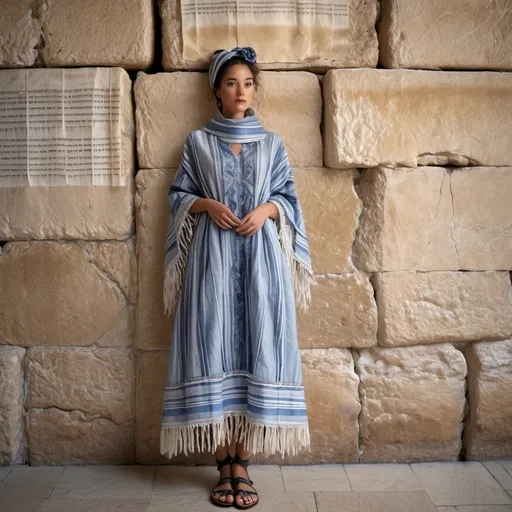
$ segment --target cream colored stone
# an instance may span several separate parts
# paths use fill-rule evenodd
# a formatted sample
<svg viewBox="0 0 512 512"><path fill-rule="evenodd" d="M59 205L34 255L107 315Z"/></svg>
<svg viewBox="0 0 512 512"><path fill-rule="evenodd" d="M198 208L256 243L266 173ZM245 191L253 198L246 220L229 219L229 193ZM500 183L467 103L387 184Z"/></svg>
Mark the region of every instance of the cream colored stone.
<svg viewBox="0 0 512 512"><path fill-rule="evenodd" d="M135 200L136 206L139 294L137 302L137 324L136 347L144 349L168 349L171 341L172 325L172 316L166 316L163 299L163 286L165 241L169 216L168 188L174 179L175 172L162 170L141 170L136 177L137 192Z"/></svg>
<svg viewBox="0 0 512 512"><path fill-rule="evenodd" d="M211 464L213 456L210 452L200 453L190 453L186 457L182 453L170 459L160 453L160 431L162 418L164 389L167 376L168 351L137 351L137 361L136 380L137 384L136 401L136 426L135 443L136 463L141 464Z"/></svg>
<svg viewBox="0 0 512 512"><path fill-rule="evenodd" d="M134 306L128 299L133 295L132 286L128 287L126 280L120 285L114 279L122 273L114 268L105 272L107 262L118 258L127 262L117 265L119 269L134 265L133 247L126 243L109 243L100 251L93 249L91 254L77 244L70 242L10 242L3 247L3 254L0 258L0 280L2 287L0 298L0 314L4 320L0 323L0 343L27 346L47 344L60 346L73 345L132 346L134 326ZM98 256L102 252L112 251L111 255Z"/></svg>
<svg viewBox="0 0 512 512"><path fill-rule="evenodd" d="M374 274L371 280L376 292L379 320L378 339L381 346L397 346L447 342L465 342L479 340L508 339L512 333L512 290L508 272L423 272L387 272Z"/></svg>
<svg viewBox="0 0 512 512"><path fill-rule="evenodd" d="M307 312L298 311L297 325L298 323L299 343L301 348L330 348L369 347L377 344L377 309L374 297L374 292L369 280L369 276L363 273L356 272L339 275L316 276L316 284L312 288L312 299L311 304Z"/></svg>
<svg viewBox="0 0 512 512"><path fill-rule="evenodd" d="M152 64L154 57L154 9L152 0L129 0L105 2L101 0L93 0L84 5L83 0L68 0L64 2L57 0L40 0L40 17L44 32L45 44L41 52L46 67L69 66L118 66L128 69L142 69Z"/></svg>
<svg viewBox="0 0 512 512"><path fill-rule="evenodd" d="M512 187L512 167L500 168L477 167L451 170L437 167L419 167L415 169L399 169L379 168L366 170L356 185L358 193L364 204L353 252L354 264L360 269L366 271L426 270L506 270L512 268L512 203L509 198Z"/></svg>
<svg viewBox="0 0 512 512"><path fill-rule="evenodd" d="M3 0L1 5L0 28L0 67L26 67L33 66L36 60L38 53L38 47L42 35L41 24L37 16L37 8L32 0Z"/></svg>
<svg viewBox="0 0 512 512"><path fill-rule="evenodd" d="M175 168L179 166L184 143L190 131L203 127L216 110L212 92L209 88L207 75L203 73L161 73L150 75L139 72L134 87L136 108L137 148L140 167L148 169L155 168ZM262 72L261 77L261 87L257 95L255 109L262 124L268 130L280 133L287 151L292 167L322 167L322 142L320 132L322 102L319 82L314 74L305 72Z"/></svg>
<svg viewBox="0 0 512 512"><path fill-rule="evenodd" d="M354 270L351 258L351 250L358 224L358 219L362 209L362 203L354 190L354 180L358 175L356 170L336 171L325 169L296 169L293 174L299 199L303 212L310 249L313 271L318 274L350 272Z"/></svg>
<svg viewBox="0 0 512 512"><path fill-rule="evenodd" d="M512 164L512 126L508 114L512 108L512 75L505 73L481 72L436 72L420 70L383 70L354 69L329 71L325 76L323 86L324 102L325 164L332 168L388 166L393 167L415 167L419 165L479 165L502 166Z"/></svg>
<svg viewBox="0 0 512 512"><path fill-rule="evenodd" d="M299 62L258 62L259 69L305 69L323 72L332 67L338 68L349 67L376 67L378 58L378 44L375 29L375 24L380 11L379 4L376 0L356 0L349 2L349 28L345 32L346 38L335 56L325 57L326 51L319 50L320 58ZM162 23L163 65L165 70L200 70L207 69L208 61L197 62L183 59L182 54L183 48L181 14L181 5L180 0L159 0ZM211 48L212 52L218 48Z"/></svg>
<svg viewBox="0 0 512 512"><path fill-rule="evenodd" d="M131 348L67 348L33 347L28 350L26 367L28 388L27 401L27 408L56 408L67 411L78 410L85 413L104 418L118 425L134 420L134 410L135 366Z"/></svg>
<svg viewBox="0 0 512 512"><path fill-rule="evenodd" d="M357 462L359 454L358 443L359 426L358 419L361 408L358 392L359 380L355 372L351 351L346 349L301 349L302 367L311 437L311 453L301 452L294 457L271 456L271 457L257 456L258 461L288 464Z"/></svg>
<svg viewBox="0 0 512 512"><path fill-rule="evenodd" d="M134 144L135 132L131 94L131 81L127 72L118 68L111 71L120 77L121 117L121 166L127 177L127 186L120 187L102 186L68 186L0 187L0 240L45 239L83 239L90 240L113 239L125 239L133 233L134 187L133 181L135 154ZM23 74L24 70L9 70L2 73Z"/></svg>
<svg viewBox="0 0 512 512"><path fill-rule="evenodd" d="M487 69L508 70L512 69L512 35L510 28L512 17L512 6L509 0L494 0L490 3L479 0L433 0L426 2L419 0L381 0L381 18L378 26L379 48L379 61L384 67L391 68L462 69Z"/></svg>
<svg viewBox="0 0 512 512"><path fill-rule="evenodd" d="M356 370L361 380L360 391L362 402L362 413L359 420L361 431L361 452L360 462L404 462L426 460L457 460L461 445L462 422L466 405L465 392L466 362L461 352L448 343L431 346L362 349L356 361Z"/></svg>
<svg viewBox="0 0 512 512"><path fill-rule="evenodd" d="M94 463L129 464L134 462L134 420L119 424L99 415L84 412L77 410L65 411L52 407L48 409L30 409L28 416L28 436L30 451L30 460L32 464L67 464Z"/></svg>
<svg viewBox="0 0 512 512"><path fill-rule="evenodd" d="M512 397L510 391L512 387L512 339L504 341L475 343L468 347L466 354L469 369L468 382L470 413L464 433L464 447L467 458L475 460L512 457Z"/></svg>
<svg viewBox="0 0 512 512"><path fill-rule="evenodd" d="M0 465L8 465L21 464L25 462L24 445L24 401L23 362L25 350L18 347L0 347Z"/></svg>

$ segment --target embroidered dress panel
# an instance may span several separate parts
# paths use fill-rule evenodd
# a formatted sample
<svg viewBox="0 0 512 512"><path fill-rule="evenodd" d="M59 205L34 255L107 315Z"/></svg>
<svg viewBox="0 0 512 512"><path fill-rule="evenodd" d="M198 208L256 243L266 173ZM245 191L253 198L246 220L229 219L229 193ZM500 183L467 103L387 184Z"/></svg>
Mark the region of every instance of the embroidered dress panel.
<svg viewBox="0 0 512 512"><path fill-rule="evenodd" d="M191 133L185 145L181 165L169 190L171 213L166 247L165 300L167 309L175 314L164 395L160 445L160 452L169 457L181 452L215 450L218 445L232 440L243 441L251 452L295 454L302 449L310 450L309 431L296 329L296 302L306 308L309 301L309 286L313 281L306 234L289 164L281 139L271 132L265 132L265 138L243 143L241 153L236 157L227 141L205 130L198 130ZM197 197L209 197L225 203L238 218L242 218L257 206L272 200L281 214L277 222L269 218L253 236L241 236L233 229L220 229L206 212L191 215L188 210Z"/></svg>

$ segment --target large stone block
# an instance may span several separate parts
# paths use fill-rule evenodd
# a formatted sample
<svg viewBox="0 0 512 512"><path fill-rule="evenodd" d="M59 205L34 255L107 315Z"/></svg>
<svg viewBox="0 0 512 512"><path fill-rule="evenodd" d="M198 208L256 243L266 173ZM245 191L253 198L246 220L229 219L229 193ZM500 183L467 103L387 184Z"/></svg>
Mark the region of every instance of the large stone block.
<svg viewBox="0 0 512 512"><path fill-rule="evenodd" d="M29 0L4 0L2 3L2 14L0 17L0 67L26 67L33 66L38 55L38 47L42 35L41 24L34 11L33 1Z"/></svg>
<svg viewBox="0 0 512 512"><path fill-rule="evenodd" d="M0 239L5 240L50 239L125 239L133 233L133 206L134 186L133 180L135 153L134 145L135 131L131 93L131 81L126 71L117 68L109 70L111 75L119 84L120 112L121 169L126 177L127 186L50 186L0 187ZM13 83L24 83L23 73L27 70L2 71L1 79ZM63 70L46 70L49 76L54 73L60 74ZM78 70L67 70L66 73L73 75Z"/></svg>
<svg viewBox="0 0 512 512"><path fill-rule="evenodd" d="M154 2L150 0L129 0L105 2L98 0L89 1L85 5L82 0L68 0L64 2L57 0L39 0L39 17L42 24L45 44L41 52L46 67L81 66L118 66L128 69L142 69L152 64L154 57Z"/></svg>
<svg viewBox="0 0 512 512"><path fill-rule="evenodd" d="M358 440L359 431L358 418L361 408L358 391L359 380L354 370L354 363L350 349L312 349L310 350L301 350L302 367L311 437L311 453L301 452L294 457L274 455L270 457L258 456L257 461L285 464L323 463L357 463L359 455Z"/></svg>
<svg viewBox="0 0 512 512"><path fill-rule="evenodd" d="M18 347L0 347L0 466L26 463L25 445L24 404L23 359L26 351Z"/></svg>
<svg viewBox="0 0 512 512"><path fill-rule="evenodd" d="M163 408L164 388L167 376L168 351L137 351L137 375L136 380L137 384L136 417L136 462L144 464L184 464L188 465L199 464L212 464L213 456L210 452L200 453L189 453L186 457L182 453L169 459L160 453L160 432Z"/></svg>
<svg viewBox="0 0 512 512"><path fill-rule="evenodd" d="M155 168L177 168L180 163L183 146L190 131L203 127L216 110L212 92L209 88L207 75L203 73L161 73L150 75L140 72L134 86L136 108L137 148L140 167L148 169ZM304 72L264 72L260 74L262 86L256 97L258 101L255 106L259 119L265 128L280 134L286 147L291 165L295 167L322 167L322 143L320 131L322 100L319 82L315 74Z"/></svg>
<svg viewBox="0 0 512 512"><path fill-rule="evenodd" d="M342 37L337 43L334 55L330 48L317 48L317 58L294 62L284 61L278 55L282 48L276 48L276 57L266 61L258 60L258 66L262 69L307 69L322 72L332 67L338 68L349 67L376 67L378 56L378 46L375 25L380 9L377 0L354 0L349 2L349 28L342 31ZM209 63L207 58L196 60L187 60L183 58L183 47L181 5L180 0L159 0L162 23L163 65L165 70L198 70L207 69ZM231 48L239 45L237 41L233 39L220 40L216 37L212 39L217 47L210 48L211 53L218 48ZM229 38L235 32L227 30L223 33ZM272 39L272 35L264 35L265 39ZM264 27L259 27L260 33L264 34Z"/></svg>
<svg viewBox="0 0 512 512"><path fill-rule="evenodd" d="M354 180L358 175L356 170L336 171L325 169L301 169L294 171L294 178L299 199L303 212L310 249L313 271L318 274L350 272L354 270L351 257L352 244L355 238L359 218L362 208L362 203L355 192Z"/></svg>
<svg viewBox="0 0 512 512"><path fill-rule="evenodd" d="M381 0L381 18L378 25L379 51L379 62L385 67L394 68L461 69L485 69L508 70L512 69L512 34L510 27L512 16L512 6L509 0L494 0L490 3L479 0L432 0L428 2L421 0Z"/></svg>
<svg viewBox="0 0 512 512"><path fill-rule="evenodd" d="M478 72L436 72L420 70L330 70L323 80L325 140L325 164L333 168L386 166L390 167L451 164L459 166L478 165L503 166L512 164L512 124L508 113L512 108L512 75L508 73Z"/></svg>
<svg viewBox="0 0 512 512"><path fill-rule="evenodd" d="M512 334L512 290L508 272L423 272L387 272L374 274L371 280L376 292L379 321L378 337L379 345L388 346L399 346L446 342L465 342L479 340L496 340L509 338Z"/></svg>
<svg viewBox="0 0 512 512"><path fill-rule="evenodd" d="M369 347L377 344L377 310L374 298L374 291L369 280L369 276L363 273L356 272L339 275L316 276L316 284L312 288L312 299L310 307L307 312L299 311L297 320L298 324L299 342L301 348L330 348Z"/></svg>
<svg viewBox="0 0 512 512"><path fill-rule="evenodd" d="M430 167L421 167L414 169L399 169L379 168L366 170L355 187L364 204L353 250L354 265L365 271L430 270L512 270L512 203L509 198L512 187L512 168L495 168L481 167L458 169L449 169Z"/></svg>
<svg viewBox="0 0 512 512"><path fill-rule="evenodd" d="M466 354L468 366L468 395L470 411L463 439L466 458L471 459L512 458L512 396L510 392L512 388L512 339L503 341L475 343L468 347Z"/></svg>
<svg viewBox="0 0 512 512"><path fill-rule="evenodd" d="M134 334L135 260L134 240L130 239L124 242L10 242L3 247L3 254L0 258L0 280L2 287L0 298L0 314L4 320L0 323L0 343L24 346L45 345L65 346L70 345L131 346Z"/></svg>
<svg viewBox="0 0 512 512"><path fill-rule="evenodd" d="M30 453L30 461L32 465L59 465L89 463L129 464L134 462L134 424L133 420L118 424L107 418L78 410L66 411L52 407L48 409L31 409L28 414L28 438Z"/></svg>
<svg viewBox="0 0 512 512"><path fill-rule="evenodd" d="M461 352L448 343L431 346L422 346L384 349L376 347L362 350L356 360L356 370L361 379L360 392L362 403L362 412L360 418L361 462L402 462L432 460L457 460L461 445L461 435L466 405L465 392L466 362Z"/></svg>
<svg viewBox="0 0 512 512"><path fill-rule="evenodd" d="M131 348L67 348L33 347L27 351L27 408L55 408L67 411L78 411L106 419L118 425L134 420L134 411L135 365Z"/></svg>

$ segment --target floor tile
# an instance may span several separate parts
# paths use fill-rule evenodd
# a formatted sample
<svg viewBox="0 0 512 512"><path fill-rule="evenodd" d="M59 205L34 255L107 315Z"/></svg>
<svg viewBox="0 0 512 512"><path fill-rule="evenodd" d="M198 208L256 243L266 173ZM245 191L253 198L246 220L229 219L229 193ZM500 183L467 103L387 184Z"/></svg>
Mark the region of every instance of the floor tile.
<svg viewBox="0 0 512 512"><path fill-rule="evenodd" d="M2 482L6 477L9 473L13 467L14 466L4 466L0 467L0 482Z"/></svg>
<svg viewBox="0 0 512 512"><path fill-rule="evenodd" d="M497 460L494 462L498 462L512 477L512 459L506 459L502 460Z"/></svg>
<svg viewBox="0 0 512 512"><path fill-rule="evenodd" d="M484 461L483 464L486 468L504 489L508 491L512 491L512 477L499 462L495 461Z"/></svg>
<svg viewBox="0 0 512 512"><path fill-rule="evenodd" d="M219 473L214 466L188 466L166 465L157 465L155 479L152 491L152 495L159 494L166 494L180 492L208 491L212 489L219 478Z"/></svg>
<svg viewBox="0 0 512 512"><path fill-rule="evenodd" d="M295 491L352 491L343 464L329 464L327 465L286 466L281 467L286 492Z"/></svg>
<svg viewBox="0 0 512 512"><path fill-rule="evenodd" d="M410 465L431 499L436 506L450 506L486 504L512 504L511 499L480 462L440 462L438 463L414 463Z"/></svg>
<svg viewBox="0 0 512 512"><path fill-rule="evenodd" d="M345 464L345 468L351 487L353 491L423 491L424 489L422 485L408 464Z"/></svg>
<svg viewBox="0 0 512 512"><path fill-rule="evenodd" d="M202 512L206 510L219 511L218 507L209 502L209 492L198 492L177 493L166 495L158 494L151 497L150 504L146 512L168 512L172 511L197 512ZM316 512L315 498L313 492L298 492L290 493L282 492L262 491L259 495L260 503L253 509L263 512Z"/></svg>
<svg viewBox="0 0 512 512"><path fill-rule="evenodd" d="M416 492L395 492L389 491L387 492L315 492L317 500L318 512L437 512L426 492L422 491Z"/></svg>
<svg viewBox="0 0 512 512"><path fill-rule="evenodd" d="M155 466L129 465L90 465L88 466L66 466L61 476L49 498L50 500L57 499L77 500L90 499L113 499L117 498L148 499L152 488L155 470Z"/></svg>
<svg viewBox="0 0 512 512"><path fill-rule="evenodd" d="M1 512L38 512L40 505L48 496L50 494L53 487L44 485L40 486L24 486L20 485L14 486L9 486L2 482L0 485L0 508Z"/></svg>
<svg viewBox="0 0 512 512"><path fill-rule="evenodd" d="M457 512L512 512L512 506L506 505L472 505L470 506L461 506L457 507Z"/></svg>
<svg viewBox="0 0 512 512"><path fill-rule="evenodd" d="M284 492L284 488L283 479L280 466L276 465L249 465L248 470L250 479L254 481L254 485L258 492L264 491L273 492Z"/></svg>
<svg viewBox="0 0 512 512"><path fill-rule="evenodd" d="M64 470L64 466L36 466L20 465L12 468L12 469L3 481L6 485L13 486L19 486L28 488L32 486L49 486L50 492L59 480Z"/></svg>
<svg viewBox="0 0 512 512"><path fill-rule="evenodd" d="M149 505L149 499L135 499L129 498L127 499L84 500L45 500L41 505L37 512L146 512Z"/></svg>
<svg viewBox="0 0 512 512"><path fill-rule="evenodd" d="M437 512L457 512L457 511L456 507L450 506L446 507L436 507Z"/></svg>

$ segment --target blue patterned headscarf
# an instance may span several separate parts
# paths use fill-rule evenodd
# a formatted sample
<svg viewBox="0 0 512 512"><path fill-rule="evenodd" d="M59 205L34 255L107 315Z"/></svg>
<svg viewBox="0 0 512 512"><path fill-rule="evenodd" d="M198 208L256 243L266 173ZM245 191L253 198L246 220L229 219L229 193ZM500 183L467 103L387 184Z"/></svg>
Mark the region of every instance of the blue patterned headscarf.
<svg viewBox="0 0 512 512"><path fill-rule="evenodd" d="M256 53L254 49L250 47L237 47L230 50L224 50L213 57L209 70L209 82L212 89L214 88L215 81L218 73L223 64L234 57L239 57L251 63L256 63Z"/></svg>

